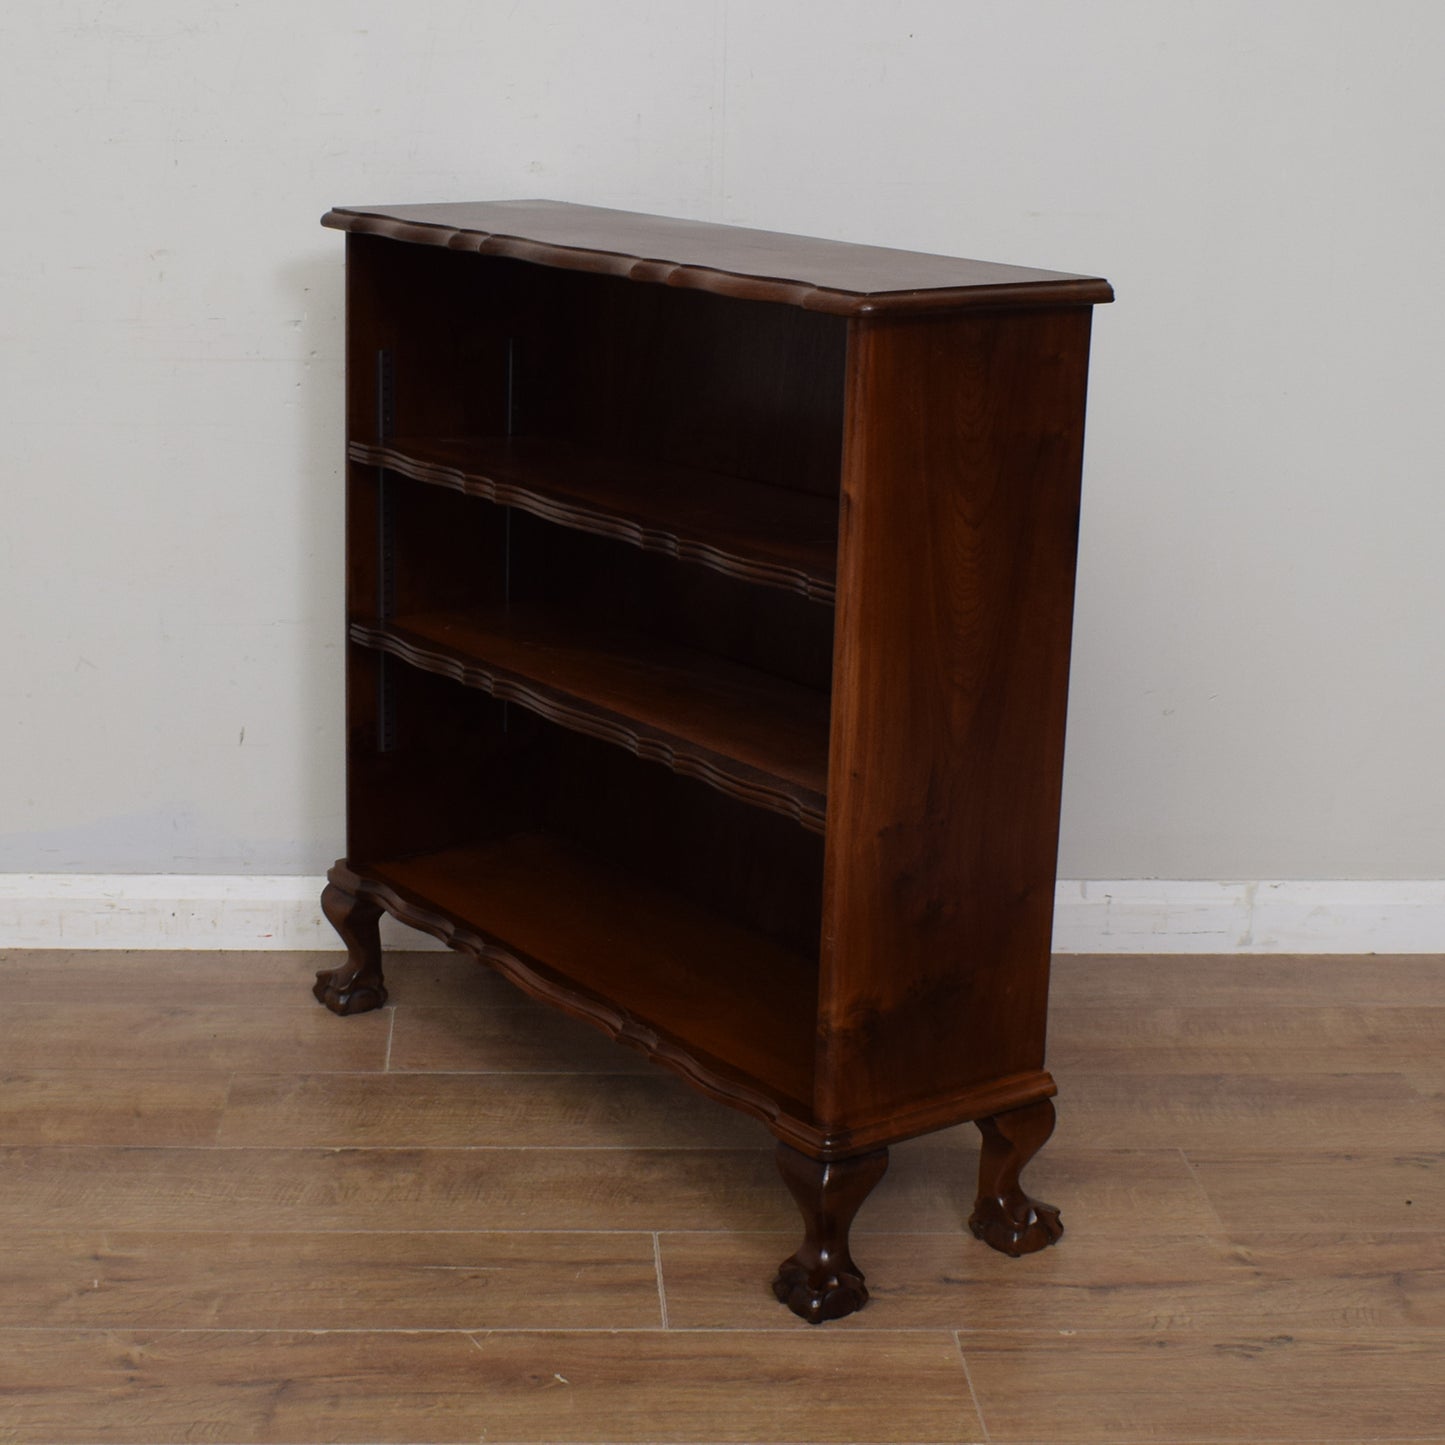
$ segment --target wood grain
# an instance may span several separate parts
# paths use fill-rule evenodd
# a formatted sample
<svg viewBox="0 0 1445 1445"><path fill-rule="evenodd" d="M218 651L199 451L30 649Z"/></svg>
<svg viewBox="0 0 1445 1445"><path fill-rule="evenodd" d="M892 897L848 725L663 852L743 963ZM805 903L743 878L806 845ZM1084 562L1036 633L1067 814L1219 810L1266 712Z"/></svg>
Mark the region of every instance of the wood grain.
<svg viewBox="0 0 1445 1445"><path fill-rule="evenodd" d="M1445 1007L1445 970L1438 955L1089 955L1060 954L1054 957L1051 984L1052 1000L1057 1007L1239 1007L1247 999L1250 1008L1298 1008L1314 1004L1428 1007Z"/></svg>
<svg viewBox="0 0 1445 1445"><path fill-rule="evenodd" d="M754 804L793 818L820 833L826 808L827 696L702 653L633 634L601 629L539 609L511 608L505 611L406 615L389 624L352 623L352 640L524 707L563 726L599 738Z"/></svg>
<svg viewBox="0 0 1445 1445"><path fill-rule="evenodd" d="M383 900L388 911L478 955L533 995L593 1024L688 1078L694 1085L787 1131L811 1124L814 962L731 920L547 832L511 836L486 845L373 865L364 880L339 863L328 876Z"/></svg>
<svg viewBox="0 0 1445 1445"><path fill-rule="evenodd" d="M795 1210L777 1185L770 1147L744 1148L730 1129L755 1130L660 1077L587 1075L589 1031L530 1006L498 1009L473 962L435 954L395 960L396 1029L417 1013L416 1040L454 1024L450 1050L544 1019L565 1031L490 1057L491 1074L314 1070L287 1055L241 1071L140 1069L131 1026L167 1010L167 988L225 1038L285 1038L296 1015L317 1016L343 1036L370 1019L325 1016L305 991L318 955L250 957L259 984L246 1008L204 1005L246 981L211 954L93 955L8 954L26 1006L72 1007L75 1067L0 1074L0 1114L15 1137L0 1152L1 1439L14 1442L473 1440L983 1440L967 1404L970 1374L991 1440L1035 1445L1444 1441L1445 1225L1438 1185L1445 1158L1417 1134L1445 1098L1445 1056L1427 1052L1404 1074L1331 1072L1339 1036L1329 1004L1428 997L1443 960L1353 960L1330 999L1305 961L1286 961L1260 984L1289 1035L1291 1071L1201 1075L1180 1071L1064 1074L1077 1105L1030 1169L1029 1188L1065 1205L1066 1237L1055 1250L1011 1261L964 1237L979 1144L971 1126L900 1144L853 1227L852 1246L873 1296L865 1312L814 1331L777 1306L764 1282L797 1241ZM1054 1017L1110 1006L1126 1015L1179 1006L1171 960L1159 960L1160 1003L1130 957L1116 979L1090 959L1086 989ZM1203 1010L1235 1008L1243 1035L1259 1010L1245 971L1273 960L1187 960ZM219 1142L204 1138L229 1087ZM480 1144L533 1147L453 1147L474 1123ZM584 1406L553 1396L585 1388Z"/></svg>
<svg viewBox="0 0 1445 1445"><path fill-rule="evenodd" d="M719 1110L672 1078L654 1070L643 1076L568 1073L321 1075L243 1075L234 1080L216 1138L221 1144L281 1147L565 1147L764 1148L770 1143L762 1125L730 1111Z"/></svg>
<svg viewBox="0 0 1445 1445"><path fill-rule="evenodd" d="M1151 1233L1217 1237L1219 1226L1183 1155L1176 1150L1121 1151L1055 1148L1052 1144L1031 1163L1027 1177L1030 1187L1045 1199L1069 1201L1065 1222L1069 1232L1101 1233L1118 1241L1139 1230L1141 1219L1151 1220ZM947 1135L905 1142L890 1149L890 1171L871 1196L853 1231L855 1240L872 1231L961 1233L974 1203L978 1164L977 1131L968 1125Z"/></svg>
<svg viewBox="0 0 1445 1445"><path fill-rule="evenodd" d="M227 1097L229 1080L225 1073L129 1073L124 1088L117 1088L113 1072L100 1069L38 1071L0 1075L0 1145L96 1144L135 1145L201 1145L215 1142Z"/></svg>
<svg viewBox="0 0 1445 1445"><path fill-rule="evenodd" d="M194 1073L277 1067L324 1069L380 1069L385 1061L391 1018L385 1011L349 1020L339 1028L333 1016L315 1007L279 1009L262 1031L247 1026L249 1013L238 1008L157 1003L87 1003L82 1006L53 1003L17 1003L0 1012L0 1053L7 1069L26 1072L92 1068L102 1052L111 1071Z"/></svg>
<svg viewBox="0 0 1445 1445"><path fill-rule="evenodd" d="M1189 1157L1197 1178L1224 1224L1234 1232L1248 1232L1271 1228L1340 1230L1435 1231L1445 1229L1445 1154L1438 1150L1394 1153L1383 1150L1362 1150L1334 1153L1248 1153L1241 1147L1229 1153L1191 1151Z"/></svg>
<svg viewBox="0 0 1445 1445"><path fill-rule="evenodd" d="M11 1442L155 1442L159 1440L463 1442L647 1442L851 1440L953 1442L980 1438L979 1424L951 1336L938 1332L860 1338L814 1334L780 1358L772 1334L640 1333L341 1334L0 1331L0 1387L5 1393Z"/></svg>
<svg viewBox="0 0 1445 1445"><path fill-rule="evenodd" d="M350 459L502 505L519 507L549 521L612 538L763 585L783 587L820 602L833 601L838 511L832 500L710 472L592 450L552 438L417 438L396 438L384 445L353 441L347 450Z"/></svg>
<svg viewBox="0 0 1445 1445"><path fill-rule="evenodd" d="M1431 1149L1441 1138L1438 1111L1417 1092L1407 1076L1392 1073L1226 1074L1077 1072L1060 1070L1060 1087L1070 1106L1060 1114L1060 1126L1050 1147L1143 1148L1170 1147L1226 1152L1247 1142L1252 1150L1280 1149L1345 1150L1356 1148Z"/></svg>
<svg viewBox="0 0 1445 1445"><path fill-rule="evenodd" d="M542 200L506 200L489 202L433 203L400 207L340 207L325 214L321 224L344 231L655 283L707 290L734 297L783 303L843 315L926 309L930 306L1088 304L1111 301L1113 292L1103 280L1061 273Z"/></svg>
<svg viewBox="0 0 1445 1445"><path fill-rule="evenodd" d="M994 1442L1077 1441L1147 1442L1224 1441L1374 1441L1384 1436L1440 1438L1445 1335L1381 1332L1364 1341L1354 1332L1266 1334L1248 1326L1201 1336L1168 1332L1143 1335L1078 1334L1066 1336L1022 1333L961 1340L989 1439Z"/></svg>
<svg viewBox="0 0 1445 1445"><path fill-rule="evenodd" d="M580 1022L535 1005L525 1009L398 1005L389 1066L393 1071L494 1073L645 1074L656 1072L646 1059L632 1051L618 1048L607 1038ZM469 959L472 970L490 974L490 970ZM524 998L520 991L508 987L514 998Z"/></svg>
<svg viewBox="0 0 1445 1445"><path fill-rule="evenodd" d="M1082 310L854 323L851 341L839 564L819 1026L818 1113L853 1125L990 1081L1027 1076L1031 1088L1016 1106L1053 1093L1043 1063L1090 315Z"/></svg>
<svg viewBox="0 0 1445 1445"><path fill-rule="evenodd" d="M27 1231L11 1237L1 1271L9 1326L53 1329L156 1328L268 1330L640 1329L661 1325L651 1233L288 1233L136 1232L109 1229L83 1232Z"/></svg>
<svg viewBox="0 0 1445 1445"><path fill-rule="evenodd" d="M1068 1233L1068 1246L1048 1251L1025 1268L950 1234L859 1234L859 1251L868 1268L870 1303L846 1328L867 1330L945 1328L985 1335L1016 1330L1023 1321L1031 1331L1229 1333L1246 1320L1251 1330L1267 1335L1302 1330L1445 1329L1445 1243L1439 1235L1405 1234L1239 1235L1236 1243L1205 1235L1141 1235L1121 1219L1115 1227ZM803 1322L783 1317L747 1285L792 1247L792 1236L782 1234L662 1235L661 1260L670 1323L685 1328L791 1329Z"/></svg>
<svg viewBox="0 0 1445 1445"><path fill-rule="evenodd" d="M1051 1062L1060 1070L1071 1068L1127 1074L1167 1071L1241 1074L1316 1073L1402 1073L1438 1058L1445 1047L1445 1008L1318 1005L1242 1011L1236 1004L1198 1007L1072 1008L1061 1010L1049 1036Z"/></svg>
<svg viewBox="0 0 1445 1445"><path fill-rule="evenodd" d="M102 1225L161 1231L276 1230L280 1231L592 1229L790 1229L794 1207L777 1185L771 1150L561 1149L138 1149L97 1147L0 1148L6 1187L0 1195L0 1228L94 1228ZM933 1214L938 1227L946 1227L946 1206Z"/></svg>
<svg viewBox="0 0 1445 1445"><path fill-rule="evenodd" d="M212 951L162 950L73 951L56 949L0 952L0 985L7 1003L66 1005L71 1008L106 1003L256 1007L290 1007L302 1012L315 1013L308 989L323 956L314 950ZM490 996L513 1004L527 1002L525 998L472 960L445 951L393 948L386 951L390 987L395 984L397 1002L439 1005L459 1001L478 1003Z"/></svg>

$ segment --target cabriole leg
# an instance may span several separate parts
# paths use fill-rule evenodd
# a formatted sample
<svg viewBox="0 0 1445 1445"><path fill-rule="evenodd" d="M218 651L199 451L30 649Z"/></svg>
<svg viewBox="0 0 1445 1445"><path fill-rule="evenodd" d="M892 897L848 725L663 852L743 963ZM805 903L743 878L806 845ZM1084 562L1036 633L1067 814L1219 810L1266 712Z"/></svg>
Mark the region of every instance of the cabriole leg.
<svg viewBox="0 0 1445 1445"><path fill-rule="evenodd" d="M831 1162L818 1161L780 1142L777 1148L778 1167L804 1218L805 1238L797 1252L781 1264L772 1288L778 1300L811 1324L845 1316L862 1308L869 1298L862 1272L850 1257L848 1236L851 1224L865 1199L887 1170L887 1149Z"/></svg>
<svg viewBox="0 0 1445 1445"><path fill-rule="evenodd" d="M351 894L334 883L328 883L321 897L322 910L348 948L348 960L344 965L317 973L313 991L317 999L333 1012L343 1015L365 1012L382 1006L388 1001L382 971L379 931L380 906L367 899Z"/></svg>
<svg viewBox="0 0 1445 1445"><path fill-rule="evenodd" d="M1026 1106L975 1121L983 1136L980 1164L979 1192L969 1226L974 1235L996 1250L1015 1257L1042 1249L1056 1242L1064 1232L1058 1209L1027 1196L1020 1186L1020 1172L1049 1138L1055 1125L1053 1100L1044 1099Z"/></svg>

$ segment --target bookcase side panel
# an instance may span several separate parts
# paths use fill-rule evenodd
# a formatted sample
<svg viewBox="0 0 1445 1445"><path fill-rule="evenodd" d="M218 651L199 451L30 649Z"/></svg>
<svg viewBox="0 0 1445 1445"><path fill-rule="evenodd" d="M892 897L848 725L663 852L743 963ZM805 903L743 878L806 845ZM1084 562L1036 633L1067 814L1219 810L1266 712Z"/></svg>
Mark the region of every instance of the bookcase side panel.
<svg viewBox="0 0 1445 1445"><path fill-rule="evenodd" d="M1076 308L854 321L850 341L829 787L819 1029L818 1115L839 1136L896 1137L990 1111L980 1101L1051 1091L1043 1062L1091 310Z"/></svg>

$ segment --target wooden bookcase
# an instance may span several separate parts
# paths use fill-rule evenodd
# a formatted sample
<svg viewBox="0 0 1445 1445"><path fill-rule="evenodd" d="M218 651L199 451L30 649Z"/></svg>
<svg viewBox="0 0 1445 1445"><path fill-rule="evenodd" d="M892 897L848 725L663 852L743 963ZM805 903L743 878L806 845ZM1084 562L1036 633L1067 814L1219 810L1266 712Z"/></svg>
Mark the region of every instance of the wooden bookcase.
<svg viewBox="0 0 1445 1445"><path fill-rule="evenodd" d="M347 236L348 843L322 899L350 954L318 977L317 997L341 1014L385 1003L377 925L383 910L478 957L530 994L588 1021L772 1128L806 1236L773 1285L781 1301L814 1322L858 1309L868 1296L847 1248L849 1224L901 1138L975 1119L985 1139L973 1232L1011 1254L1044 1247L1060 1234L1057 1212L1022 1193L1018 1171L1052 1131L1054 1083L1043 1067L1048 973L1091 306L1112 298L1102 280L553 203L522 201L333 210L323 220Z"/></svg>

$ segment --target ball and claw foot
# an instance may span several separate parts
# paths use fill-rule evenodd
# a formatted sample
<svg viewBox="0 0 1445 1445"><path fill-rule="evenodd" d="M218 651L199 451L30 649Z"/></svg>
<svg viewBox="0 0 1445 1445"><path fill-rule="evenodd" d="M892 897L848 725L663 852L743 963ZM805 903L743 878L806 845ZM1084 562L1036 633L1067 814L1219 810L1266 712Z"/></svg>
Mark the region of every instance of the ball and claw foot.
<svg viewBox="0 0 1445 1445"><path fill-rule="evenodd" d="M383 1007L389 997L383 983L364 983L358 980L358 971L348 964L334 969L318 971L312 991L315 997L331 1011L340 1015L356 1014Z"/></svg>
<svg viewBox="0 0 1445 1445"><path fill-rule="evenodd" d="M844 1317L859 1310L868 1302L869 1294L861 1274L854 1265L853 1270L840 1270L825 1260L810 1268L801 1263L796 1256L783 1262L772 1285L775 1297L795 1314L811 1324Z"/></svg>
<svg viewBox="0 0 1445 1445"><path fill-rule="evenodd" d="M382 1007L389 997L383 981L379 932L380 907L329 882L321 897L322 910L348 948L348 962L335 968L318 971L312 991L317 1000L338 1015L356 1014Z"/></svg>
<svg viewBox="0 0 1445 1445"><path fill-rule="evenodd" d="M997 1251L1015 1257L1039 1251L1057 1242L1064 1232L1059 1209L1019 1193L1015 1201L1002 1198L978 1199L968 1224L972 1234Z"/></svg>
<svg viewBox="0 0 1445 1445"><path fill-rule="evenodd" d="M1058 1209L1025 1194L1018 1179L1023 1168L1052 1134L1055 1118L1052 1100L1044 1099L1029 1105L976 1121L984 1140L980 1160L979 1193L968 1225L973 1235L995 1250L1014 1257L1037 1252L1057 1242L1064 1232Z"/></svg>
<svg viewBox="0 0 1445 1445"><path fill-rule="evenodd" d="M836 1161L819 1161L779 1143L776 1163L804 1218L805 1238L797 1251L780 1265L771 1287L777 1299L810 1325L843 1317L863 1308L869 1297L863 1274L849 1254L848 1233L857 1211L888 1168L887 1149Z"/></svg>

